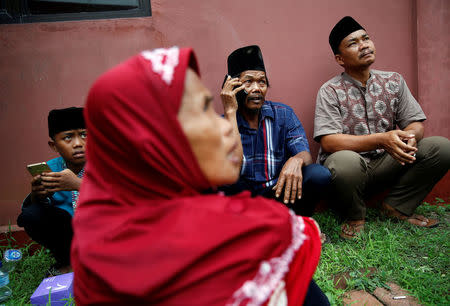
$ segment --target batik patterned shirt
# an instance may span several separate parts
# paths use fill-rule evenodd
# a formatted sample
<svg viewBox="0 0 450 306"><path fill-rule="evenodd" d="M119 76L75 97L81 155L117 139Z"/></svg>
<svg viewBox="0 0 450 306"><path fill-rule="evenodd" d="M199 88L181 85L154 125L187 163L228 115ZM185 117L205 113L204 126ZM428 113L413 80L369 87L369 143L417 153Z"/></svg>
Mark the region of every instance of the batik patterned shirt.
<svg viewBox="0 0 450 306"><path fill-rule="evenodd" d="M251 186L252 190L260 190L275 185L282 168L286 160L300 152L305 151L309 152L309 145L305 133L304 128L291 107L283 104L269 101L265 101L261 109L258 129L252 129L244 118L237 112L237 122L242 142L244 157L239 181L245 180L246 184Z"/></svg>
<svg viewBox="0 0 450 306"><path fill-rule="evenodd" d="M403 129L411 123L417 121L424 121L426 117L417 101L412 95L403 77L399 73L371 70L370 75L365 87L358 81L354 79L344 72L325 83L320 89L317 96L314 127L314 139L319 142L321 136L332 134L364 135L387 132L397 128ZM381 149L368 152L359 152L368 162L385 151ZM322 165L329 154L320 149L318 160Z"/></svg>

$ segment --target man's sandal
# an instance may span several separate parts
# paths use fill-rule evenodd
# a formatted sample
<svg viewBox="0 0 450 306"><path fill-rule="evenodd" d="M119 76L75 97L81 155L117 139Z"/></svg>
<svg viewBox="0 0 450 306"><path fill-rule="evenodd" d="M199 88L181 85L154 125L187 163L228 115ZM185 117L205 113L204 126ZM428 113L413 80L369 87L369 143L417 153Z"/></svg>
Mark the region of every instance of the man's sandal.
<svg viewBox="0 0 450 306"><path fill-rule="evenodd" d="M320 236L321 243L322 245L330 242L330 240L328 236L327 237L325 233L321 233Z"/></svg>
<svg viewBox="0 0 450 306"><path fill-rule="evenodd" d="M342 224L341 226L341 230L339 234L340 237L346 239L352 240L358 237L362 232L364 228L365 220L357 220L355 221L348 221Z"/></svg>
<svg viewBox="0 0 450 306"><path fill-rule="evenodd" d="M435 227L439 225L439 220L426 218L425 216L416 214L413 214L410 216L405 215L389 205L383 202L382 207L382 213L386 216L393 219L401 221L405 221L413 225L421 227L431 228Z"/></svg>

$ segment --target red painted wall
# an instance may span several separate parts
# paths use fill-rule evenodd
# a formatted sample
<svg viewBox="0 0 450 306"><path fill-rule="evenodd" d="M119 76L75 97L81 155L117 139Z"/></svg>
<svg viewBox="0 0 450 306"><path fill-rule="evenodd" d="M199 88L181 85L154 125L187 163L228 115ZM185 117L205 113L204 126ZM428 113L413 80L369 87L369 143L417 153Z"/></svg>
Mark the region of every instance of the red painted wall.
<svg viewBox="0 0 450 306"><path fill-rule="evenodd" d="M450 36L448 32L450 28L450 1L446 0L417 0L417 50L418 94L417 96L428 118L426 124L425 136L436 135L440 135L450 138L450 90ZM448 174L439 182L428 196L426 200L431 201L436 197L450 199L450 173L446 173Z"/></svg>
<svg viewBox="0 0 450 306"><path fill-rule="evenodd" d="M449 65L448 58L448 21L449 1L443 0L383 0L364 2L355 0L277 1L265 0L253 1L151 0L153 17L143 18L6 25L0 25L0 124L2 147L3 174L0 178L0 225L14 222L20 210L20 203L29 191L30 176L25 169L25 164L47 160L55 156L47 146L46 120L49 109L83 105L88 90L91 84L102 72L143 49L173 45L194 47L197 53L204 82L216 95L215 107L220 112L219 89L226 70L226 56L235 49L248 44L259 44L262 49L271 85L268 94L269 99L286 103L293 107L303 124L310 140L311 150L315 157L319 146L312 141L314 108L317 91L321 84L342 70L334 61L328 42L328 34L334 24L344 15L351 15L362 23L374 39L377 49L377 60L373 68L397 71L403 74L412 92L420 101L432 122L430 132L448 137L448 94L445 90L448 84ZM431 49L425 49L429 62L418 62L417 44L423 41ZM428 73L441 82L433 87L418 85L418 81L430 80ZM441 41L439 46L434 45L435 40L428 36L430 31ZM417 32L417 25L423 30Z"/></svg>

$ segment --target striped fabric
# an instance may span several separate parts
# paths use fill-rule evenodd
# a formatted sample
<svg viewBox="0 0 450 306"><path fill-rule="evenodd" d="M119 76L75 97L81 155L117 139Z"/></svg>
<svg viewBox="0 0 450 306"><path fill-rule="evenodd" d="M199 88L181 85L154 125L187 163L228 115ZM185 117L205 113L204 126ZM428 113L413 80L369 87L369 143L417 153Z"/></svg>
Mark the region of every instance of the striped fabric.
<svg viewBox="0 0 450 306"><path fill-rule="evenodd" d="M79 196L79 192L76 190L72 190L71 193L71 204L72 202L73 211L75 211L77 205L77 201ZM84 175L84 167L77 175L78 178L82 179ZM64 159L62 159L62 170L67 169L67 167L66 163Z"/></svg>
<svg viewBox="0 0 450 306"><path fill-rule="evenodd" d="M242 142L244 154L240 180L250 183L255 191L267 188L276 184L280 172L287 159L296 154L302 151L309 151L309 145L303 128L299 120L290 106L270 101L266 101L261 110L259 126L258 130L251 129L248 124L238 112L237 115L237 120Z"/></svg>

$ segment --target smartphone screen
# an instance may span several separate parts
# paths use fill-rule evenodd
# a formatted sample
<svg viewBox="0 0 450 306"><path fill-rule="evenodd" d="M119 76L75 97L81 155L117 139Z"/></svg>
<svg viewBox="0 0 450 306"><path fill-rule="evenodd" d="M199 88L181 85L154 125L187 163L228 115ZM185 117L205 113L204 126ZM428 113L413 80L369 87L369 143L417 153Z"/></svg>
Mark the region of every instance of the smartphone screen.
<svg viewBox="0 0 450 306"><path fill-rule="evenodd" d="M44 162L40 162L42 163L31 164L27 165L27 168L30 173L33 177L44 172L52 172L52 171L48 165Z"/></svg>

